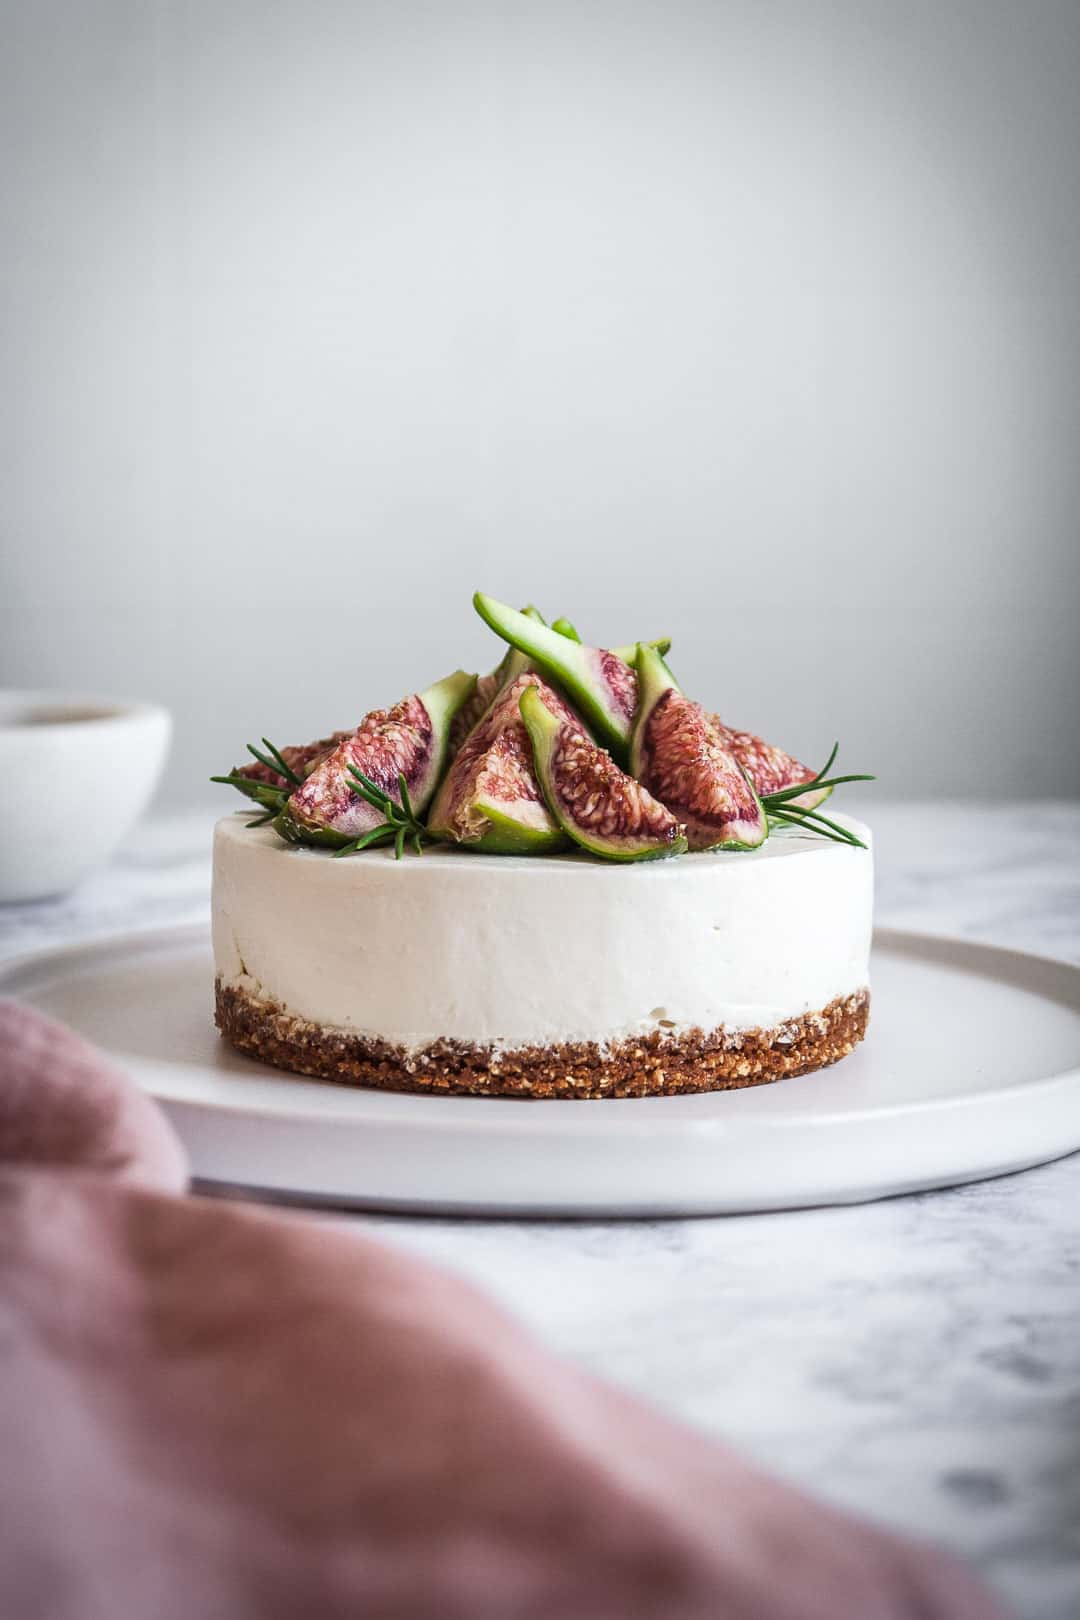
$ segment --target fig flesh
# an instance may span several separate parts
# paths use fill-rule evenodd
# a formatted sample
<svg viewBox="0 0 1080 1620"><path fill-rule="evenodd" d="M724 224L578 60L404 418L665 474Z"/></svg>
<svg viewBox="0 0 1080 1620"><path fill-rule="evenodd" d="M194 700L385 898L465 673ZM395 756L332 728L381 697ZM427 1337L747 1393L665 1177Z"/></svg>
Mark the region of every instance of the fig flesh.
<svg viewBox="0 0 1080 1620"><path fill-rule="evenodd" d="M471 730L491 705L502 686L501 665L497 669L478 677L473 693L453 719L449 736L448 755L452 759Z"/></svg>
<svg viewBox="0 0 1080 1620"><path fill-rule="evenodd" d="M379 825L383 817L354 787L349 766L363 773L395 802L400 804L399 775L404 775L412 808L418 816L426 808L442 775L452 719L475 690L476 677L459 670L421 693L408 696L390 709L369 712L355 732L347 736L322 759L300 787L296 788L273 826L288 841L341 847Z"/></svg>
<svg viewBox="0 0 1080 1620"><path fill-rule="evenodd" d="M681 854L688 846L677 819L639 783L622 772L609 753L591 740L576 721L555 715L532 686L521 693L520 711L531 742L536 771L549 811L571 839L591 853L616 861L641 861Z"/></svg>
<svg viewBox="0 0 1080 1620"><path fill-rule="evenodd" d="M736 730L724 724L717 715L710 715L728 749L734 756L752 783L758 795L762 797L813 779L816 773L783 751L752 734ZM790 801L796 808L813 809L823 803L833 791L831 787L813 790Z"/></svg>
<svg viewBox="0 0 1080 1620"><path fill-rule="evenodd" d="M577 718L559 695L539 676L527 671L517 676L502 692L473 729L454 758L427 817L430 833L473 851L500 854L542 854L565 846L565 836L546 806L533 766L532 750L518 704L526 690L534 691L538 706L564 723L579 726Z"/></svg>
<svg viewBox="0 0 1080 1620"><path fill-rule="evenodd" d="M681 692L657 651L641 644L636 658L642 696L630 750L633 773L685 826L689 849L754 849L763 843L768 833L767 818L754 786L731 750L714 718Z"/></svg>
<svg viewBox="0 0 1080 1620"><path fill-rule="evenodd" d="M341 742L355 733L347 730L334 732L331 736L304 745L286 746L280 750L282 759L297 777L304 778L311 774L318 764ZM250 760L233 768L232 775L277 789L286 790L292 785L284 775L265 763Z"/></svg>
<svg viewBox="0 0 1080 1620"><path fill-rule="evenodd" d="M473 605L493 630L528 658L545 677L558 686L604 743L624 762L627 756L637 699L637 679L634 671L612 652L582 645L477 591Z"/></svg>

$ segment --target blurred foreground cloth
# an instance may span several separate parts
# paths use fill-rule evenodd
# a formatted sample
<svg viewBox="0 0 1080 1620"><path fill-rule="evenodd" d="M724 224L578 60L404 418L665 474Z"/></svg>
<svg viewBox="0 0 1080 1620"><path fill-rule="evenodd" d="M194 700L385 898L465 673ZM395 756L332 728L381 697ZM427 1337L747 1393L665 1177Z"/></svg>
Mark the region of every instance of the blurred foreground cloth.
<svg viewBox="0 0 1080 1620"><path fill-rule="evenodd" d="M158 1109L73 1034L12 1003L0 1003L0 1613L4 1620L237 1620L318 1616L322 1620L869 1620L990 1620L1001 1611L952 1561L847 1518L756 1472L721 1447L561 1363L473 1289L386 1245L312 1219L187 1197L184 1153Z"/></svg>

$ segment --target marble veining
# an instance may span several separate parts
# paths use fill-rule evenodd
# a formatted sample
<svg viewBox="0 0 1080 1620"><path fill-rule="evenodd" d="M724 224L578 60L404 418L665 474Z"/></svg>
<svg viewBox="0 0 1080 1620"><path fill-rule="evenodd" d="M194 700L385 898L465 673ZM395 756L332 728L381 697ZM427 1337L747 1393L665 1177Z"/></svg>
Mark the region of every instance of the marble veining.
<svg viewBox="0 0 1080 1620"><path fill-rule="evenodd" d="M413 1248L482 1284L565 1354L726 1439L777 1472L849 1509L939 1541L970 1558L1023 1620L1074 1620L1080 1612L1080 1154L1053 1164L992 1182L854 1207L688 1221L586 1222L471 1221L400 1217L348 1217L352 1224ZM878 922L983 940L1080 961L1080 806L852 803L872 820L878 844ZM148 823L115 864L65 900L0 908L0 957L125 931L204 919L208 912L210 814L195 812Z"/></svg>

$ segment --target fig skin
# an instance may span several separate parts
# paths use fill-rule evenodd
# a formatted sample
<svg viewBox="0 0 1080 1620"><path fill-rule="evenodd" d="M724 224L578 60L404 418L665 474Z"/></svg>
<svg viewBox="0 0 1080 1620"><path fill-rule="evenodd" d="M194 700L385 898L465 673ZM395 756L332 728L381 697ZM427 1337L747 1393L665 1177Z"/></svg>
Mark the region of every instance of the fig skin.
<svg viewBox="0 0 1080 1620"><path fill-rule="evenodd" d="M532 744L536 771L549 810L570 838L592 854L621 863L661 859L684 853L689 846L675 817L640 784L622 772L609 753L594 743L578 725L552 713L533 686L521 693L520 712Z"/></svg>
<svg viewBox="0 0 1080 1620"><path fill-rule="evenodd" d="M474 606L491 628L527 657L545 677L560 689L601 741L607 745L620 763L626 763L637 700L637 679L635 671L609 650L588 647L534 621L479 591L474 596Z"/></svg>
<svg viewBox="0 0 1080 1620"><path fill-rule="evenodd" d="M546 854L566 847L567 839L547 808L534 770L531 746L517 705L525 689L536 690L538 703L574 724L580 723L561 697L537 674L526 669L510 682L469 734L449 768L432 805L427 824L433 835L473 852L506 855Z"/></svg>
<svg viewBox="0 0 1080 1620"><path fill-rule="evenodd" d="M577 643L581 643L581 637L572 623L567 617L561 617L553 621L551 628L568 639ZM628 666L634 666L638 643L611 648L610 652ZM669 637L662 637L647 643L663 657L670 651L673 640Z"/></svg>
<svg viewBox="0 0 1080 1620"><path fill-rule="evenodd" d="M610 649L613 655L632 668L636 668L636 656L638 643L618 647ZM672 643L672 637L662 637L651 641L646 644L655 650L661 657L665 657L670 650Z"/></svg>
<svg viewBox="0 0 1080 1620"><path fill-rule="evenodd" d="M400 803L399 773L404 774L414 812L419 816L430 802L445 767L449 732L454 717L474 692L477 677L460 670L419 694L411 694L389 709L369 712L355 732L340 742L318 765L290 797L283 812L273 821L274 828L285 841L339 848L379 825L384 817L355 790L349 771L351 765L366 775L396 803Z"/></svg>
<svg viewBox="0 0 1080 1620"><path fill-rule="evenodd" d="M684 823L690 850L747 850L759 847L768 835L768 820L753 783L729 748L713 717L682 693L661 656L653 648L640 644L637 655L641 699L632 739L631 758L634 775Z"/></svg>

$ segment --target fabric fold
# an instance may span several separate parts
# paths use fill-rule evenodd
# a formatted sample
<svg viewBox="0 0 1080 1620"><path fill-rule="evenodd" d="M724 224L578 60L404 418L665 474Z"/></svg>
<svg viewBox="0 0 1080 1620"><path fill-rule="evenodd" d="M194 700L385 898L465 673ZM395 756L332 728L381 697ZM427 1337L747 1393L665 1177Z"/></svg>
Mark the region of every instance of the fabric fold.
<svg viewBox="0 0 1080 1620"><path fill-rule="evenodd" d="M182 1152L165 1119L121 1074L67 1032L10 1003L0 1011L0 1610L15 1620L236 1620L309 1616L398 1620L991 1620L1001 1611L954 1561L844 1516L761 1474L720 1446L553 1357L483 1294L392 1246L317 1218L180 1195L186 1175Z"/></svg>

